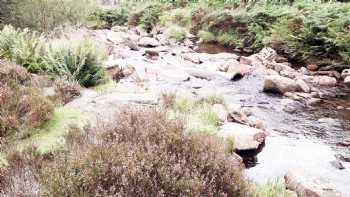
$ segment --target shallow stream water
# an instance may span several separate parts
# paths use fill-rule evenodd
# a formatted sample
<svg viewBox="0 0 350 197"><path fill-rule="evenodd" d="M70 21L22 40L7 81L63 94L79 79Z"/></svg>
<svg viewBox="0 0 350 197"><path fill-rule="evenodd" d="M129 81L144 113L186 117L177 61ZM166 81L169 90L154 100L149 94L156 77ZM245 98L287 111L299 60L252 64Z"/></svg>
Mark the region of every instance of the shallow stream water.
<svg viewBox="0 0 350 197"><path fill-rule="evenodd" d="M341 162L346 169L340 170L334 167L331 162L336 160L335 155L341 153L341 154L350 155L349 147L344 147L337 144L344 139L350 137L350 88L342 85L332 89L324 90L325 94L322 102L316 106L309 106L302 102L293 102L283 97L262 92L264 80L261 70L257 69L253 71L254 72L238 81L215 80L209 81L196 79L185 82L173 82L158 80L155 85L158 89L181 88L196 91L203 89L217 90L225 96L226 100L237 103L246 108L250 109L256 117L264 123L265 129L269 134L262 150L256 155L243 155L247 168L246 172L249 178L257 182L261 183L278 178L282 178L288 171L295 170L304 172L311 176L319 177L329 181L334 184L339 191L346 197L350 197L350 163ZM148 64L156 69L157 65L163 69L173 70L174 65L179 65L177 57L169 54L164 56L155 63L150 63L140 60L140 54L134 53L124 60L134 65L138 65L142 69ZM211 46L200 46L198 52L217 53L231 51L226 48Z"/></svg>

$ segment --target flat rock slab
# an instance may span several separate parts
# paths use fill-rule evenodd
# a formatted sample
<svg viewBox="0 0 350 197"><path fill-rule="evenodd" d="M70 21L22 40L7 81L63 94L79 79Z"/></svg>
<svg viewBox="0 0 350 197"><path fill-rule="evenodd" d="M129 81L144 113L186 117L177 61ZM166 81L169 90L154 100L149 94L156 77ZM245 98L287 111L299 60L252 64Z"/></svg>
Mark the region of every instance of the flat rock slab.
<svg viewBox="0 0 350 197"><path fill-rule="evenodd" d="M92 116L92 121L93 125L97 121L103 121L101 122L107 121L119 110L124 106L129 106L133 104L138 105L154 105L158 104L158 98L154 95L138 93L123 93L115 92L104 95L100 95L97 93L90 90L85 93L83 93L81 97L67 104L68 106L81 111L81 112L86 113Z"/></svg>
<svg viewBox="0 0 350 197"><path fill-rule="evenodd" d="M298 84L293 80L289 78L276 75L269 75L271 76L267 76L264 83L264 88L262 89L266 92L270 92L283 94L287 92L294 92L298 90Z"/></svg>
<svg viewBox="0 0 350 197"><path fill-rule="evenodd" d="M312 178L305 175L304 173L300 172L288 172L284 177L287 189L294 191L297 193L298 197L341 197L341 195L337 190L336 192L335 186L323 180L316 178Z"/></svg>
<svg viewBox="0 0 350 197"><path fill-rule="evenodd" d="M234 123L225 123L221 128L217 134L219 136L225 138L223 139L228 139L233 138L234 140L234 145L235 149L239 151L248 150L256 150L265 141L266 135L264 131L251 127L242 124Z"/></svg>

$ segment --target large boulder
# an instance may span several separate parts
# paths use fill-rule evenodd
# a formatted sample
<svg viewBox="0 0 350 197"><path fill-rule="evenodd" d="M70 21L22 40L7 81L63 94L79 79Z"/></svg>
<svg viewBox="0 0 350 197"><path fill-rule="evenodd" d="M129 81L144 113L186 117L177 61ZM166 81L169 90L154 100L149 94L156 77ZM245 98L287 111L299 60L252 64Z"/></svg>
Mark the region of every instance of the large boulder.
<svg viewBox="0 0 350 197"><path fill-rule="evenodd" d="M116 45L124 43L124 41L126 33L124 32L120 32L108 31L107 34L107 40L113 43L113 44L117 44Z"/></svg>
<svg viewBox="0 0 350 197"><path fill-rule="evenodd" d="M186 72L180 69L175 69L175 68L173 69L161 69L160 74L159 72L159 76L162 80L162 77L164 80L177 82L186 81L190 80L190 75Z"/></svg>
<svg viewBox="0 0 350 197"><path fill-rule="evenodd" d="M185 54L181 54L181 56L184 60L189 61L193 63L198 64L202 63L200 56L201 58L201 54L199 53L183 53Z"/></svg>
<svg viewBox="0 0 350 197"><path fill-rule="evenodd" d="M344 69L341 74L342 79L343 78L347 78L346 77L350 76L350 69Z"/></svg>
<svg viewBox="0 0 350 197"><path fill-rule="evenodd" d="M346 76L348 77L345 77L344 82L346 84L350 84L350 76Z"/></svg>
<svg viewBox="0 0 350 197"><path fill-rule="evenodd" d="M320 86L335 86L337 82L336 78L327 76L315 76L313 80L313 83Z"/></svg>
<svg viewBox="0 0 350 197"><path fill-rule="evenodd" d="M287 189L294 191L297 193L298 197L340 197L341 195L335 188L333 185L320 179L307 177L305 174L298 172L288 172L284 177Z"/></svg>
<svg viewBox="0 0 350 197"><path fill-rule="evenodd" d="M277 57L277 53L274 49L270 48L263 48L257 55L256 53L256 57L261 61L275 62L273 61L275 61Z"/></svg>
<svg viewBox="0 0 350 197"><path fill-rule="evenodd" d="M215 113L221 122L226 122L228 118L229 113L228 112L225 106L221 104L214 104L212 108L214 113Z"/></svg>
<svg viewBox="0 0 350 197"><path fill-rule="evenodd" d="M221 53L213 54L201 53L201 61L206 62L206 61L210 62L225 61L232 61L240 59L238 58L240 57L235 54L231 53Z"/></svg>
<svg viewBox="0 0 350 197"><path fill-rule="evenodd" d="M241 124L235 123L225 123L218 132L217 135L222 138L226 140L233 140L233 142L235 150L239 151L250 150L255 150L259 148L259 146L263 144L265 140L266 136L265 132L259 129L258 129Z"/></svg>
<svg viewBox="0 0 350 197"><path fill-rule="evenodd" d="M142 47L157 47L161 45L159 41L154 38L148 37L143 37L138 41L138 45Z"/></svg>
<svg viewBox="0 0 350 197"><path fill-rule="evenodd" d="M244 64L239 63L236 61L237 62L230 63L228 67L227 72L232 74L233 75L233 79L239 79L246 75L246 74L250 72L251 68L251 66Z"/></svg>
<svg viewBox="0 0 350 197"><path fill-rule="evenodd" d="M263 91L266 92L270 92L283 94L287 92L294 92L298 90L298 84L294 80L284 77L277 75L270 75L265 78L264 86Z"/></svg>
<svg viewBox="0 0 350 197"><path fill-rule="evenodd" d="M306 93L308 93L312 90L311 89L307 83L302 79L297 79L296 82L299 87L300 90Z"/></svg>

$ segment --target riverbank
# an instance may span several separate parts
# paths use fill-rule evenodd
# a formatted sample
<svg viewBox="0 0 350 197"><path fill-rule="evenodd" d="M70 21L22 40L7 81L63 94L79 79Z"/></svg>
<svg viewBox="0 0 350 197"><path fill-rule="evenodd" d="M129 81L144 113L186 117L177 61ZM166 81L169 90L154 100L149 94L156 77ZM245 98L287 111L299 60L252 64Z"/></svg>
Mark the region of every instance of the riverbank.
<svg viewBox="0 0 350 197"><path fill-rule="evenodd" d="M273 50L265 49L258 54L248 56L241 56L230 53L198 53L194 51L195 45L187 45L188 43L178 43L162 39L162 34L153 35L136 29L129 30L124 28L114 27L122 31L99 30L89 32L101 43L106 43L112 46L110 58L106 63L106 67L115 79L119 80L117 87L109 89L101 101L108 103L108 98L133 102L154 105L162 92L170 92L198 97L205 95L221 95L229 115L221 121L220 125L232 121L262 129L268 135L264 147L259 154L244 158L249 160L247 173L251 179L262 182L283 176L290 170L300 170L306 172L305 176L330 180L345 196L349 195L346 186L349 182L347 178L348 166L339 156L345 157L349 154L347 146L342 145L348 137L349 120L340 114L349 110L347 104L348 92L344 89L341 80L336 78L329 71L330 76L303 68L296 70L287 63L274 63L276 56ZM272 92L268 89L266 94L266 81L270 80L272 75L283 81L273 81ZM339 101L336 108L331 111L325 107L332 98ZM99 96L95 96L87 103L83 102L77 108L81 109L89 103L99 103ZM109 108L96 104L96 111ZM346 169L339 169L339 163ZM280 166L278 170L270 166ZM227 114L221 111L218 115ZM79 99L72 102L79 103ZM132 74L128 73L131 68Z"/></svg>

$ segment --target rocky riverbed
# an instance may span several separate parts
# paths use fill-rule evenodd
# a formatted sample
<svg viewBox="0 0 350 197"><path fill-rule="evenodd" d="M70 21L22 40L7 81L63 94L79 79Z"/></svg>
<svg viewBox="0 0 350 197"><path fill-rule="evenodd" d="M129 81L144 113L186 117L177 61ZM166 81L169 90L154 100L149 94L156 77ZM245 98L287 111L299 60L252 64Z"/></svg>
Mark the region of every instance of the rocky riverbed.
<svg viewBox="0 0 350 197"><path fill-rule="evenodd" d="M207 95L212 93L222 95L224 99L224 107L217 106L217 112L223 124L218 134L224 136L231 135L240 141L236 145L236 152L242 157L247 169L247 175L253 180L261 182L285 176L288 188L295 191L301 196L308 196L310 190L317 196L337 196L336 188L344 196L350 196L350 149L350 92L346 84L349 80L350 72L318 71L315 65L295 68L282 57L278 56L274 50L266 48L257 54L243 56L232 53L226 48L212 46L205 54L207 47L195 44L195 39L191 34L182 42L168 40L160 29L149 34L138 28L130 29L123 27L115 27L110 30L79 30L73 35L91 37L109 48L109 58L105 66L111 76L118 84L102 92L86 89L81 97L66 105L94 115L98 121L105 120L112 115L113 110L125 104L158 105L162 92L181 92L195 96ZM304 187L295 187L299 183Z"/></svg>

